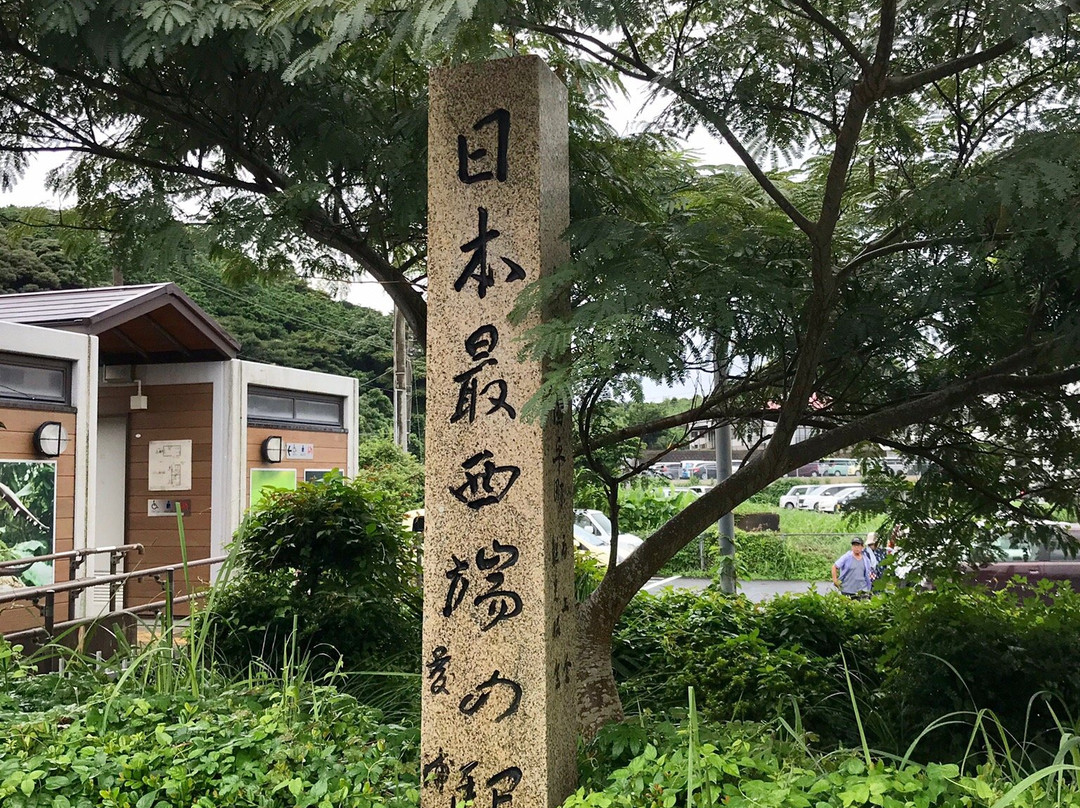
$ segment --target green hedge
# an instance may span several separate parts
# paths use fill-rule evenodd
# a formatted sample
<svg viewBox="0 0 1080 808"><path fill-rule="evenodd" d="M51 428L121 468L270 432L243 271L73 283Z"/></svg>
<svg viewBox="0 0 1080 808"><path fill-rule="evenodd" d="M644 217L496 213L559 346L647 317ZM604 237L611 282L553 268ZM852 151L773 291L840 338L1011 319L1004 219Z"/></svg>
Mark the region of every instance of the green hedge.
<svg viewBox="0 0 1080 808"><path fill-rule="evenodd" d="M1014 592L992 593L962 586L929 593L899 590L863 603L832 595L785 596L760 604L715 593L678 592L660 597L639 596L628 608L615 632L613 662L626 706L632 711L668 712L685 708L687 687L697 689L699 710L708 721L801 719L822 746L859 744L860 736L848 689L849 676L863 726L875 747L901 752L933 721L956 711L961 724L939 726L920 742L921 759L955 759L969 742L976 711L991 710L997 723L1017 744L1059 737L1058 721L1073 721L1080 713L1080 597L1066 589L1052 597L1022 597Z"/></svg>
<svg viewBox="0 0 1080 808"><path fill-rule="evenodd" d="M317 670L332 670L340 664L346 671L398 669L418 671L420 652L421 598L415 539L401 528L401 501L392 486L384 488L363 479L347 480L332 474L318 483L300 483L295 491L274 491L263 506L248 515L234 538L241 569L227 582L218 586L208 610L200 616L210 630L210 643L218 662L242 673L255 661L270 670L279 671L288 645L301 657L311 660Z"/></svg>

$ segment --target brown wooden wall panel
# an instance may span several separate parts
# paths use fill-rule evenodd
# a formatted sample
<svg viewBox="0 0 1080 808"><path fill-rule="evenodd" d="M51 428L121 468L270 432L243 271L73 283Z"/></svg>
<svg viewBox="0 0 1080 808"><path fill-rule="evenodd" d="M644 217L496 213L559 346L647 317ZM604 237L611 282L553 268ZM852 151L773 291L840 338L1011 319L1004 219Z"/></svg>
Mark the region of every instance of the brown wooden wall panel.
<svg viewBox="0 0 1080 808"><path fill-rule="evenodd" d="M32 435L41 424L48 421L57 421L63 424L69 435L69 443L66 450L56 461L56 491L53 533L54 543L53 552L63 552L73 549L74 526L75 452L77 417L74 413L35 409L0 407L0 422L5 426L0 431L0 460L26 460L30 461L49 460L37 454L33 447ZM27 602L0 606L0 631L8 632L42 625L42 619L38 611ZM54 581L59 582L69 580L69 568L66 560L54 565ZM67 618L67 596L57 596L56 607L59 621ZM0 591L10 591L12 580L5 579Z"/></svg>
<svg viewBox="0 0 1080 808"><path fill-rule="evenodd" d="M248 427L246 443L245 508L251 503L250 481L252 468L267 468L296 469L298 482L303 482L305 470L328 470L336 468L344 472L348 467L348 435L343 432L311 431L294 429L255 427ZM313 460L284 459L280 464L268 464L261 458L261 444L267 437L281 435L286 443L313 443Z"/></svg>
<svg viewBox="0 0 1080 808"><path fill-rule="evenodd" d="M145 551L141 557L135 557L128 569L144 569L182 562L176 517L152 517L147 515L148 499L189 499L193 512L183 520L188 559L193 560L209 556L211 544L211 483L213 408L213 386L209 383L167 385L143 385L143 393L148 399L148 409L127 412L127 399L135 390L122 387L124 410L128 415L127 541L144 544ZM192 440L192 488L185 491L149 491L149 443L162 440ZM155 601L161 598L161 586L152 580L130 582L125 591L125 602L128 606ZM208 569L192 572L192 580L208 578ZM178 593L182 590L181 573L176 576Z"/></svg>

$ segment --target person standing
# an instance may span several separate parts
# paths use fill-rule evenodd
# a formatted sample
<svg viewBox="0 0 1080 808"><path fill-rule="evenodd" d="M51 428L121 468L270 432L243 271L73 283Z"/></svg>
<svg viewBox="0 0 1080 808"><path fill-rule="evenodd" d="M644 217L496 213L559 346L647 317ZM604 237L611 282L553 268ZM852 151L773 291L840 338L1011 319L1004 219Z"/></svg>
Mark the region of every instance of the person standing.
<svg viewBox="0 0 1080 808"><path fill-rule="evenodd" d="M883 559L883 553L878 549L877 542L877 537L875 532L870 532L867 537L865 544L864 555L869 559L871 584L879 578L881 574L880 564Z"/></svg>
<svg viewBox="0 0 1080 808"><path fill-rule="evenodd" d="M832 567L832 577L834 585L843 594L851 598L857 598L868 597L871 590L872 582L871 574L872 568L870 559L864 550L864 540L860 537L854 537L851 542L851 550L839 558Z"/></svg>

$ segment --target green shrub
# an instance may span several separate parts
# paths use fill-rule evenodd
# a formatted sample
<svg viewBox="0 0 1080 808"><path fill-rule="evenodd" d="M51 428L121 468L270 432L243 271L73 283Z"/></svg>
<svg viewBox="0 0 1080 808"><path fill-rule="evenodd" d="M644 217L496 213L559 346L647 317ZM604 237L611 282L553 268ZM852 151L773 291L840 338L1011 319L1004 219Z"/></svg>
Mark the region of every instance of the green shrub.
<svg viewBox="0 0 1080 808"><path fill-rule="evenodd" d="M1059 740L1062 726L1072 729L1080 715L1080 595L1066 589L1023 598L1018 592L995 593L968 587L950 587L937 592L895 591L868 601L854 601L835 595L785 596L759 604L710 592L682 592L634 599L616 628L613 650L614 669L628 709L639 712L670 712L684 707L686 688L694 686L702 715L711 720L773 720L778 715L800 719L822 747L860 744L860 730L851 704L850 683L870 745L899 754L931 724L938 723L921 738L914 754L920 760L958 760L971 742L976 712L992 710L993 733L976 737L976 746L1025 746L1025 755ZM937 721L948 715L956 719L952 724Z"/></svg>
<svg viewBox="0 0 1080 808"><path fill-rule="evenodd" d="M416 667L419 656L421 601L416 551L401 527L397 498L360 480L347 481L332 475L321 482L299 485L296 491L275 492L262 508L248 515L235 537L240 568L234 579L218 587L208 615L216 658L242 670L257 659L274 671L280 669L287 642L295 653L312 658L320 668L341 665L348 670Z"/></svg>
<svg viewBox="0 0 1080 808"><path fill-rule="evenodd" d="M958 585L950 585L931 593L898 592L892 599L893 625L889 632L882 665L887 674L883 690L897 725L909 732L923 728L928 717L937 717L956 711L992 710L997 720L1016 740L1038 741L1041 736L1058 737L1060 720L1072 726L1080 717L1080 605L1080 596L1067 587L1058 588L1052 595L1048 585L1035 597L1014 589L998 592ZM957 755L967 741L967 733L948 726L933 733L931 755Z"/></svg>
<svg viewBox="0 0 1080 808"><path fill-rule="evenodd" d="M680 512L696 499L695 495L685 491L672 496L660 493L660 489L656 487L620 489L620 531L631 532L647 535L652 533Z"/></svg>
<svg viewBox="0 0 1080 808"><path fill-rule="evenodd" d="M622 617L614 636L613 664L627 708L638 711L669 712L685 705L687 688L693 685L698 695L698 706L706 720L770 721L780 712L792 716L795 709L826 743L857 743L858 737L849 706L835 697L845 689L842 647L868 620L874 605L830 596L826 609L818 608L819 596L777 598L762 605L716 592L683 592L634 599ZM847 643L849 667L872 669L877 648L867 644Z"/></svg>
<svg viewBox="0 0 1080 808"><path fill-rule="evenodd" d="M766 531L740 531L736 530L736 563L739 576L747 579L824 581L831 579L831 565L850 547L850 537L839 535L802 536L787 536L781 533Z"/></svg>
<svg viewBox="0 0 1080 808"><path fill-rule="evenodd" d="M424 465L416 457L404 451L388 438L376 438L360 442L358 449L358 471L354 478L366 482L370 487L379 489L396 508L402 512L422 507L424 498Z"/></svg>
<svg viewBox="0 0 1080 808"><path fill-rule="evenodd" d="M248 684L205 694L198 700L175 695L147 695L104 688L84 707L66 703L35 713L0 713L0 803L7 808L210 808L294 808L304 806L414 808L419 797L416 727L383 726L378 712L359 705L354 699L331 688L295 688L284 692L279 684Z"/></svg>

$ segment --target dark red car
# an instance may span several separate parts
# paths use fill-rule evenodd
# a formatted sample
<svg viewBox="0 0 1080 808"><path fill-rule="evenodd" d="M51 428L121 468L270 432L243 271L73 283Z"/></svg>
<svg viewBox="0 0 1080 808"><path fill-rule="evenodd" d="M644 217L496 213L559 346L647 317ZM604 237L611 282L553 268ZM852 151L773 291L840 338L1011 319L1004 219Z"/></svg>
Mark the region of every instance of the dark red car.
<svg viewBox="0 0 1080 808"><path fill-rule="evenodd" d="M974 580L994 590L1004 589L1015 576L1023 577L1032 588L1043 580L1057 582L1068 581L1080 592L1080 558L1059 547L1050 547L1044 544L1035 545L1014 541L1010 535L998 541L998 546L1003 556L1002 560L979 566L974 571ZM1075 540L1080 539L1080 525L1063 523L1058 526Z"/></svg>

